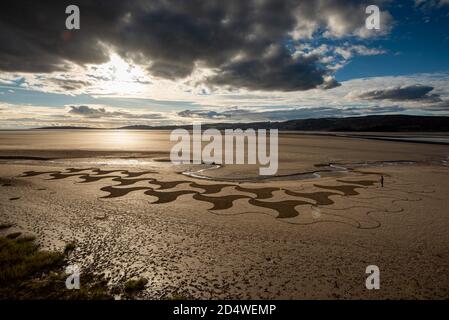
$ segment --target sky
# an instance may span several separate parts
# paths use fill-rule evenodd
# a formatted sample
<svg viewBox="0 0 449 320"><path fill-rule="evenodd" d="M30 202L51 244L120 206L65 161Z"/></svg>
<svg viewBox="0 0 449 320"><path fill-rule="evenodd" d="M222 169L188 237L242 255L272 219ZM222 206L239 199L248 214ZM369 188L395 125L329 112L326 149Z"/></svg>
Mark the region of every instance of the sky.
<svg viewBox="0 0 449 320"><path fill-rule="evenodd" d="M361 1L324 0L310 1L301 0L195 1L168 0L54 1L16 1L0 12L0 129L17 129L50 126L82 126L112 128L130 125L156 125L224 122L279 121L309 118L361 116L385 114L449 115L449 0ZM80 10L80 29L67 30L66 25L66 6L76 4ZM375 4L380 10L380 29L367 29L365 23L367 18L366 7Z"/></svg>

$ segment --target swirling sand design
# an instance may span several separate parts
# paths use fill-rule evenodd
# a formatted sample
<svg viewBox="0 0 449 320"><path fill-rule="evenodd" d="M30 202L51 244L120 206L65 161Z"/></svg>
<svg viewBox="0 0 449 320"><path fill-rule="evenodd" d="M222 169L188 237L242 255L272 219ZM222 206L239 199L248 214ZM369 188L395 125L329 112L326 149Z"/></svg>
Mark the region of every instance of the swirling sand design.
<svg viewBox="0 0 449 320"><path fill-rule="evenodd" d="M142 191L144 195L156 198L151 204L163 204L175 201L181 196L190 194L195 201L204 202L212 206L207 210L213 214L230 215L237 215L253 213L264 214L277 213L275 217L280 221L292 224L305 225L327 222L344 224L357 228L377 228L381 225L379 220L372 216L376 213L396 213L404 211L399 203L405 201L420 201L423 196L430 196L434 191L431 186L423 186L424 190L410 190L413 184L396 181L389 181L397 188L378 188L377 172L376 178L359 180L345 179L336 179L337 185L327 185L320 183L314 184L315 192L303 192L283 188L267 187L256 188L234 183L200 183L189 180L164 181L149 175L158 173L154 171L103 170L98 168L68 168L63 171L26 171L20 177L33 177L41 175L49 175L48 180L57 180L69 178L75 178L79 179L78 183L90 183L108 179L118 184L101 187L101 191L107 193L101 199L121 198L133 192ZM259 210L241 210L233 204L238 200L242 200ZM343 197L351 197L351 205L339 205L337 201ZM370 188L376 191L374 196L361 195L361 191ZM234 193L229 195L219 194L226 188ZM149 185L131 186L140 182L147 182ZM375 204L387 200L387 204Z"/></svg>

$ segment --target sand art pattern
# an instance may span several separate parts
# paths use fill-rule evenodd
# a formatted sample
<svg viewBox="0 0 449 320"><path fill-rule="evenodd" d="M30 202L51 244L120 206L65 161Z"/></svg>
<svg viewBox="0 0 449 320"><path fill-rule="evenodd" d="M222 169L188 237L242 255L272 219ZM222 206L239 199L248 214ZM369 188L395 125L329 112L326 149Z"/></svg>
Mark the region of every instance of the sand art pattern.
<svg viewBox="0 0 449 320"><path fill-rule="evenodd" d="M48 175L50 181L75 177L82 181L76 183L90 183L108 179L116 184L105 186L99 189L107 194L99 198L104 199L119 198L125 196L132 192L141 191L145 195L157 198L150 204L160 204L174 202L181 196L190 194L194 200L210 204L209 212L222 215L238 215L250 213L269 214L286 223L304 225L325 222L341 223L358 228L376 228L380 226L380 221L371 215L375 213L389 213L402 212L403 208L397 204L402 201L419 201L423 195L433 193L434 190L417 190L404 191L404 184L395 184L398 189L388 188L377 188L378 179L374 178L360 180L337 179L338 185L326 185L319 183L313 184L315 192L303 192L283 188L267 187L256 188L252 187L246 187L236 183L200 183L188 180L163 181L147 175L157 174L157 171L147 171L133 172L126 170L102 170L98 168L69 168L64 171L26 171L19 177L32 177L40 175ZM240 200L245 200L255 210L239 210L234 202ZM342 206L338 204L338 199L343 197L351 197L351 206ZM362 190L369 188L376 191L375 195L368 197L363 197ZM234 194L213 196L226 188ZM142 181L147 182L149 186L142 185L136 186L131 185ZM174 188L177 190L167 191Z"/></svg>

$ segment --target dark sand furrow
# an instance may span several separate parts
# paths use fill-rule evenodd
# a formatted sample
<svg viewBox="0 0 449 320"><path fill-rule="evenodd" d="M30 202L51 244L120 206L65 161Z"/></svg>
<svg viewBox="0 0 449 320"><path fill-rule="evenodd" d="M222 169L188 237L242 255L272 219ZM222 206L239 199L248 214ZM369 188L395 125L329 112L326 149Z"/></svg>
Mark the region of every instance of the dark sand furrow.
<svg viewBox="0 0 449 320"><path fill-rule="evenodd" d="M297 200L287 200L274 202L270 202L260 201L256 199L251 198L249 201L250 204L260 207L267 208L277 211L280 214L275 218L292 218L298 216L299 212L295 208L296 206L301 205L309 205L313 203Z"/></svg>
<svg viewBox="0 0 449 320"><path fill-rule="evenodd" d="M95 168L68 168L64 170L68 171L65 173L76 173L84 171L91 171L97 169Z"/></svg>
<svg viewBox="0 0 449 320"><path fill-rule="evenodd" d="M111 180L121 183L115 186L126 186L130 185L143 181L148 181L149 183L153 183L151 182L156 181L156 179L150 178L139 178L131 179L119 177L117 177Z"/></svg>
<svg viewBox="0 0 449 320"><path fill-rule="evenodd" d="M236 185L231 184L201 184L194 182L192 182L189 184L191 187L198 188L205 190L202 194L211 194L220 192L223 188L234 186Z"/></svg>
<svg viewBox="0 0 449 320"><path fill-rule="evenodd" d="M154 202L151 203L153 204L157 204L168 203L174 201L180 196L187 194L195 194L199 193L197 191L189 190L182 190L170 192L159 192L155 190L151 189L150 189L144 192L146 195L150 195L158 198L159 199Z"/></svg>
<svg viewBox="0 0 449 320"><path fill-rule="evenodd" d="M281 189L272 187L260 188L249 188L238 186L234 187L237 191L246 192L252 193L256 195L256 199L266 199L271 198L273 197L273 193L274 191L278 191Z"/></svg>
<svg viewBox="0 0 449 320"><path fill-rule="evenodd" d="M85 174L81 173L65 174L58 172L57 173L53 173L49 175L53 178L46 179L49 180L58 180L72 177L79 176L77 177L86 176Z"/></svg>
<svg viewBox="0 0 449 320"><path fill-rule="evenodd" d="M126 174L129 171L127 170L102 170L98 168L93 170L91 170L97 174L95 175L101 175L113 173L117 172Z"/></svg>
<svg viewBox="0 0 449 320"><path fill-rule="evenodd" d="M174 188L180 184L186 183L190 183L191 181L184 180L180 181L160 181L155 179L149 183L160 186L159 187L158 190L162 190Z"/></svg>
<svg viewBox="0 0 449 320"><path fill-rule="evenodd" d="M118 176L96 176L84 175L79 177L81 178L79 179L84 180L78 183L87 183L94 182L105 179L110 179L114 180L114 178L121 178Z"/></svg>
<svg viewBox="0 0 449 320"><path fill-rule="evenodd" d="M116 188L113 186L105 186L107 187L103 187L99 190L104 191L109 193L109 195L100 197L101 198L115 198L124 196L131 192L137 191L140 190L149 190L153 188L145 187L141 187L121 188Z"/></svg>
<svg viewBox="0 0 449 320"><path fill-rule="evenodd" d="M60 173L60 171L45 171L41 172L35 171L25 171L20 177L32 177L40 175L56 173Z"/></svg>
<svg viewBox="0 0 449 320"><path fill-rule="evenodd" d="M223 210L231 208L233 205L233 201L237 200L238 199L252 199L251 197L243 195L230 195L218 197L209 197L198 193L193 196L194 199L201 201L208 202L213 204L213 206L210 210Z"/></svg>

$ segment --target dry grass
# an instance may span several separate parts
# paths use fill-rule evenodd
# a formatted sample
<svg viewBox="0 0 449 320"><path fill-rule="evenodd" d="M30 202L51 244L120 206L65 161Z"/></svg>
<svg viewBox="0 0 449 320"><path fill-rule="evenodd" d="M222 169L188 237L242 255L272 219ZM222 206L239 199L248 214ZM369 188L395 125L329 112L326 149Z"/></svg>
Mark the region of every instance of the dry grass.
<svg viewBox="0 0 449 320"><path fill-rule="evenodd" d="M106 284L88 273L82 273L81 288L78 290L68 290L65 286L65 281L68 275L63 270L66 253L41 251L35 241L35 238L31 236L20 237L20 234L15 233L0 238L0 299L79 299L84 300L97 299L111 299L112 297L108 292Z"/></svg>
<svg viewBox="0 0 449 320"><path fill-rule="evenodd" d="M38 271L42 272L53 268L62 266L64 258L63 254L51 252L38 251L38 247L35 243L33 237L29 237L17 238L21 235L16 233L14 234L10 234L4 238L0 238L0 283L2 285L24 279L32 276Z"/></svg>

